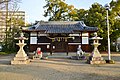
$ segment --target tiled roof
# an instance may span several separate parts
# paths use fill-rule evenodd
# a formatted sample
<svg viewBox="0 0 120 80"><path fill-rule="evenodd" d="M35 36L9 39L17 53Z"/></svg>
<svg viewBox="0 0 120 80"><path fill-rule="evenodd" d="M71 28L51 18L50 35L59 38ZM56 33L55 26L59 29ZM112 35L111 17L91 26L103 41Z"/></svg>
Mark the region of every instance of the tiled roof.
<svg viewBox="0 0 120 80"><path fill-rule="evenodd" d="M35 31L39 31L44 30L46 34L47 33L74 33L74 31L96 31L99 29L96 27L90 27L85 25L83 21L51 21L47 22L39 22L36 24L32 26L27 30L29 31L30 29L30 31L34 30Z"/></svg>

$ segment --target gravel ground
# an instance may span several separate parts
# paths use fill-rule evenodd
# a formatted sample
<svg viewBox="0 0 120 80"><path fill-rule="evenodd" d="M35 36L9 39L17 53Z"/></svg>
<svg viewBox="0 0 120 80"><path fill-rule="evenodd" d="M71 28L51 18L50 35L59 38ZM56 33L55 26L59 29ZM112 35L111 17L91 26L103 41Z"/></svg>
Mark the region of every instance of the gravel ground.
<svg viewBox="0 0 120 80"><path fill-rule="evenodd" d="M117 63L113 64L109 64L95 65L91 65L86 63L86 60L74 60L62 58L50 58L46 60L31 60L33 61L26 65L10 65L10 60L13 59L13 55L4 56L0 56L0 80L120 80L120 56L118 53L116 57L115 53L114 56L111 58ZM107 59L107 55L104 55L104 58Z"/></svg>

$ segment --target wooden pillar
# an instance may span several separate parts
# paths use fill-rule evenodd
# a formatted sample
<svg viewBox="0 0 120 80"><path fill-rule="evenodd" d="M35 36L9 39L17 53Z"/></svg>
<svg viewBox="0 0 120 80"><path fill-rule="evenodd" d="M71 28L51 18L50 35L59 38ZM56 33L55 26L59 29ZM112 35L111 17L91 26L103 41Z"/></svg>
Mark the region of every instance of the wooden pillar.
<svg viewBox="0 0 120 80"><path fill-rule="evenodd" d="M81 33L81 49L82 47L82 31Z"/></svg>
<svg viewBox="0 0 120 80"><path fill-rule="evenodd" d="M51 40L50 49L50 55L52 55L52 53L53 47L52 49L53 45L53 42Z"/></svg>
<svg viewBox="0 0 120 80"><path fill-rule="evenodd" d="M67 57L68 55L68 37L65 41L66 49ZM69 35L68 33L67 36Z"/></svg>
<svg viewBox="0 0 120 80"><path fill-rule="evenodd" d="M82 47L82 32L80 32L80 35L81 45Z"/></svg>
<svg viewBox="0 0 120 80"><path fill-rule="evenodd" d="M31 32L27 33L29 34L28 43L28 45L29 49L28 47L30 53L30 46L31 48L30 43L30 36Z"/></svg>
<svg viewBox="0 0 120 80"><path fill-rule="evenodd" d="M30 32L28 32L28 38L29 36L28 41L28 52L30 52Z"/></svg>
<svg viewBox="0 0 120 80"><path fill-rule="evenodd" d="M89 40L88 43L88 51L90 51L90 45L91 45ZM90 37L90 33L88 31L88 41Z"/></svg>
<svg viewBox="0 0 120 80"><path fill-rule="evenodd" d="M37 34L37 49L39 47L38 44L38 31Z"/></svg>
<svg viewBox="0 0 120 80"><path fill-rule="evenodd" d="M67 50L66 48L67 55L68 57L68 53L69 51L68 50L69 46L68 45L68 41L66 42L66 46Z"/></svg>

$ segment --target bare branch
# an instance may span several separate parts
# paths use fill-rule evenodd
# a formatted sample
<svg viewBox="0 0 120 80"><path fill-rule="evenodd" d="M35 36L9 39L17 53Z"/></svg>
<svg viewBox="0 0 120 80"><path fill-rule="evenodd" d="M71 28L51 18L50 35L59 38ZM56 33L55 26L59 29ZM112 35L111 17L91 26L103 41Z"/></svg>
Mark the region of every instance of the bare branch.
<svg viewBox="0 0 120 80"><path fill-rule="evenodd" d="M118 13L117 14L120 18L120 13Z"/></svg>
<svg viewBox="0 0 120 80"><path fill-rule="evenodd" d="M0 0L0 4L7 3L5 2L10 2L12 0Z"/></svg>

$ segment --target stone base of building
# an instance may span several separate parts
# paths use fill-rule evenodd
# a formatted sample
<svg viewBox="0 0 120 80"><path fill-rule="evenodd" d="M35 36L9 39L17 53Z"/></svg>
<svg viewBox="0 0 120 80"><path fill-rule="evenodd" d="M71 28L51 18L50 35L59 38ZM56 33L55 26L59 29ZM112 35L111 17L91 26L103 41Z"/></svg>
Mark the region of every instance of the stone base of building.
<svg viewBox="0 0 120 80"><path fill-rule="evenodd" d="M86 61L90 64L105 64L106 63L105 59L104 61L102 57L94 57L90 56L88 61Z"/></svg>

